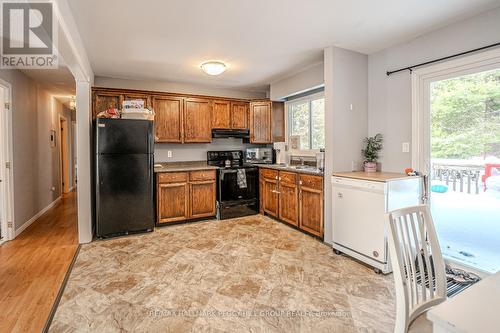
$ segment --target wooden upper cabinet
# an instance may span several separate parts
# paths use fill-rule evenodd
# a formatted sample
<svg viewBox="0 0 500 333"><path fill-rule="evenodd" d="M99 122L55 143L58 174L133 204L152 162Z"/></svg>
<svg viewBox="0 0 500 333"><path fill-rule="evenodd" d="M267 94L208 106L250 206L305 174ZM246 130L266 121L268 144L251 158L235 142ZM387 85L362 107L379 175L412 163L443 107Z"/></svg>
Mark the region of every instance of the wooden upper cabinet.
<svg viewBox="0 0 500 333"><path fill-rule="evenodd" d="M284 102L272 102L272 136L273 142L285 142L285 121Z"/></svg>
<svg viewBox="0 0 500 333"><path fill-rule="evenodd" d="M110 108L121 109L121 105L123 96L120 93L104 92L95 91L93 94L93 118L96 118L97 114Z"/></svg>
<svg viewBox="0 0 500 333"><path fill-rule="evenodd" d="M270 101L266 101L262 102L250 102L250 143L272 143L272 112L271 108L272 104Z"/></svg>
<svg viewBox="0 0 500 333"><path fill-rule="evenodd" d="M221 129L227 129L231 128L231 104L229 101L217 100L212 100L212 128Z"/></svg>
<svg viewBox="0 0 500 333"><path fill-rule="evenodd" d="M236 129L249 129L249 102L231 102L231 128Z"/></svg>
<svg viewBox="0 0 500 333"><path fill-rule="evenodd" d="M211 122L211 102L209 99L199 98L186 98L184 108L184 117L183 121L184 127L184 142L189 143L207 143L212 141L211 131L212 127Z"/></svg>
<svg viewBox="0 0 500 333"><path fill-rule="evenodd" d="M134 93L125 93L127 94L123 94L123 101L132 100L143 100L144 102L144 107L146 108L150 108L151 106L151 96L146 94Z"/></svg>
<svg viewBox="0 0 500 333"><path fill-rule="evenodd" d="M182 97L177 97L155 96L153 99L153 108L155 112L155 142L183 143L183 111L184 105Z"/></svg>

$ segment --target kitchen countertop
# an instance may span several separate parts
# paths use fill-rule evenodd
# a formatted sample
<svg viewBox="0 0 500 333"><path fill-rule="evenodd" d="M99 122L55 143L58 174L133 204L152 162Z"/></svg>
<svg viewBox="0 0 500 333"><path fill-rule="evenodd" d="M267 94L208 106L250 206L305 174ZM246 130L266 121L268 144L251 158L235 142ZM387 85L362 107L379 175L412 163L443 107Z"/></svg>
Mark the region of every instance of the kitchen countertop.
<svg viewBox="0 0 500 333"><path fill-rule="evenodd" d="M294 167L290 166L283 165L277 164L255 164L259 167L272 169L286 171L298 173L309 174L313 175L322 176L324 175L323 171L321 171L318 169L314 168L302 169L298 169Z"/></svg>
<svg viewBox="0 0 500 333"><path fill-rule="evenodd" d="M220 168L216 166L211 166L206 163L206 161L185 161L183 162L163 162L155 163L154 171L155 173L166 172L181 172L185 171L208 170L215 170ZM255 164L257 167L273 169L293 172L314 175L323 176L323 172L316 169L298 169L289 166L277 164Z"/></svg>
<svg viewBox="0 0 500 333"><path fill-rule="evenodd" d="M377 172L369 173L361 171L356 171L352 172L336 172L332 175L336 177L341 177L357 179L364 180L372 181L385 182L393 180L396 180L419 177L417 176L409 176L403 173L385 172Z"/></svg>
<svg viewBox="0 0 500 333"><path fill-rule="evenodd" d="M160 162L154 164L154 173L165 172L173 172L186 171L207 170L215 170L219 168L216 166L212 166L208 165L206 161L188 161L184 162Z"/></svg>

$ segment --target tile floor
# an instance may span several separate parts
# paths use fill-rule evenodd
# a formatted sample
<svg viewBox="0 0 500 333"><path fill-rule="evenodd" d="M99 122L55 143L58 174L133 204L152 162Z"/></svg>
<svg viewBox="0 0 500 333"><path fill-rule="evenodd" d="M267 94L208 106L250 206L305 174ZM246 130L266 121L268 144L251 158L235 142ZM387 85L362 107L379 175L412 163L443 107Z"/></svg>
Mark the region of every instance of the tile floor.
<svg viewBox="0 0 500 333"><path fill-rule="evenodd" d="M395 307L392 276L377 275L371 269L343 256L336 256L328 246L313 238L272 219L258 215L233 220L201 222L158 228L152 233L95 242L82 246L49 332L93 331L106 332L369 332L389 332L393 331Z"/></svg>

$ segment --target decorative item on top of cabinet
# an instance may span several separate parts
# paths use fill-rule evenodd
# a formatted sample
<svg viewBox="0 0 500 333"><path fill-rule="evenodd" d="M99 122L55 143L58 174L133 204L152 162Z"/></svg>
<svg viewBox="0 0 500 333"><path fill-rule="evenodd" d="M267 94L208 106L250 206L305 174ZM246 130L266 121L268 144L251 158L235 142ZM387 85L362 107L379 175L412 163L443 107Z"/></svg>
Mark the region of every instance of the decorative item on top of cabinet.
<svg viewBox="0 0 500 333"><path fill-rule="evenodd" d="M122 94L118 93L101 91L94 91L93 94L93 107L92 118L95 119L97 114L110 108L120 109L122 104L123 98Z"/></svg>
<svg viewBox="0 0 500 333"><path fill-rule="evenodd" d="M144 108L151 108L151 96L146 94L134 93L127 93L123 95L122 103L123 101L132 100L143 100L144 102Z"/></svg>
<svg viewBox="0 0 500 333"><path fill-rule="evenodd" d="M231 128L236 129L249 129L249 102L231 102Z"/></svg>
<svg viewBox="0 0 500 333"><path fill-rule="evenodd" d="M212 127L211 120L211 102L209 99L199 98L186 98L184 108L184 143L210 143L212 139L211 131Z"/></svg>
<svg viewBox="0 0 500 333"><path fill-rule="evenodd" d="M155 113L155 142L162 143L183 143L183 111L184 107L183 98L179 97L161 96L154 96L152 102Z"/></svg>
<svg viewBox="0 0 500 333"><path fill-rule="evenodd" d="M231 104L229 101L219 100L212 100L212 128L219 129L229 129L231 126Z"/></svg>

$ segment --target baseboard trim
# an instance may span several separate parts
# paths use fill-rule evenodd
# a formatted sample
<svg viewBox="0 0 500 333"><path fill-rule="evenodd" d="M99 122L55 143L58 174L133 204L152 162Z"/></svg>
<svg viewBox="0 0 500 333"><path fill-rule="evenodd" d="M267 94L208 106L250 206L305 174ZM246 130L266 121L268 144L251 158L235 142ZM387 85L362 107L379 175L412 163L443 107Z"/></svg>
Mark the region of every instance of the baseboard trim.
<svg viewBox="0 0 500 333"><path fill-rule="evenodd" d="M34 222L46 212L53 207L61 200L61 196L57 198L51 203L40 211L27 221L19 228L15 230L14 236L13 240L14 239L18 236Z"/></svg>

